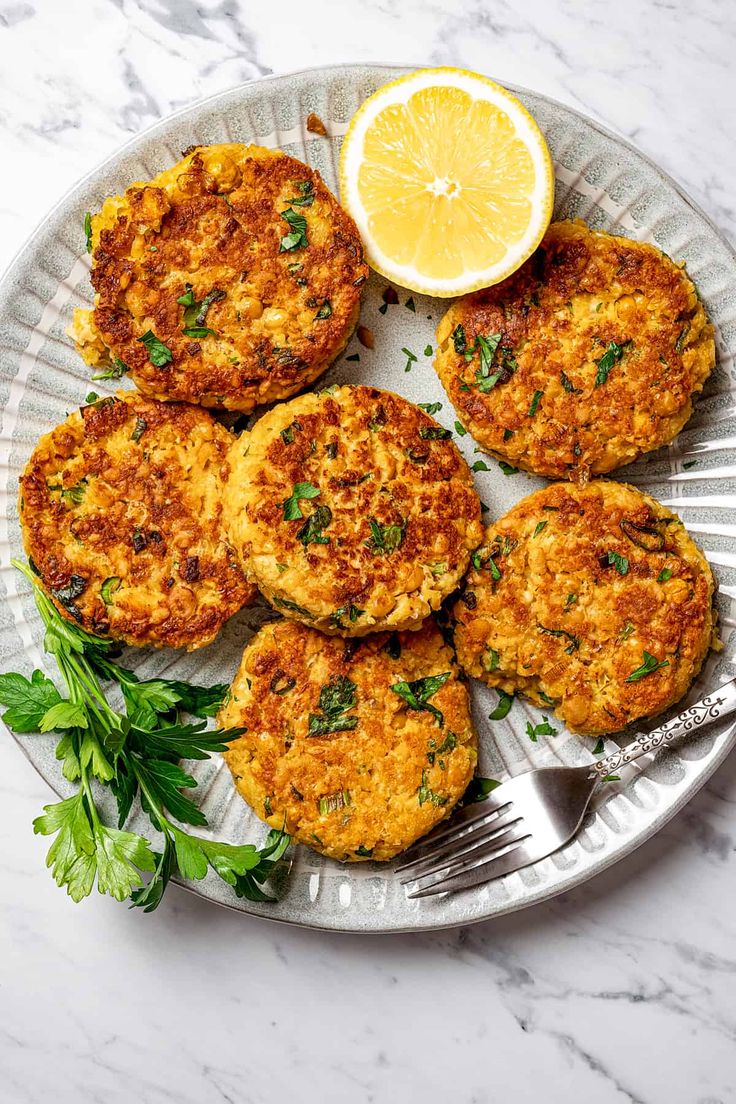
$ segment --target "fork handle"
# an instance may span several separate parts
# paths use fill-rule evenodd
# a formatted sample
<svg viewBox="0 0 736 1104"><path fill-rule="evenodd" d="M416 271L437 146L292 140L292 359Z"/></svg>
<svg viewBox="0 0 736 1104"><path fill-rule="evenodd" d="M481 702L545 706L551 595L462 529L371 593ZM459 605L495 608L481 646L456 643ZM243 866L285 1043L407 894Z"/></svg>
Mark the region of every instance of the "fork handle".
<svg viewBox="0 0 736 1104"><path fill-rule="evenodd" d="M651 752L724 716L736 711L736 680L730 680L665 724L649 733L642 733L631 743L591 765L593 771L603 778L613 771Z"/></svg>

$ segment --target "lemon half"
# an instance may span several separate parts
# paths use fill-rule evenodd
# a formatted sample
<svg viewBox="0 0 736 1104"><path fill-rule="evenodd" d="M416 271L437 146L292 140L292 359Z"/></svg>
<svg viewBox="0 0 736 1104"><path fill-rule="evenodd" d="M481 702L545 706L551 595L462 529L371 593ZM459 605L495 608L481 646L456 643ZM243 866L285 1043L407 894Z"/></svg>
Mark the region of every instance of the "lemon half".
<svg viewBox="0 0 736 1104"><path fill-rule="evenodd" d="M442 297L454 296L497 283L516 270L538 245L553 215L554 175L550 154L542 133L530 114L512 94L486 77L456 68L421 69L382 87L365 101L353 118L342 146L340 162L341 199L359 227L371 266L391 280L412 290Z"/></svg>

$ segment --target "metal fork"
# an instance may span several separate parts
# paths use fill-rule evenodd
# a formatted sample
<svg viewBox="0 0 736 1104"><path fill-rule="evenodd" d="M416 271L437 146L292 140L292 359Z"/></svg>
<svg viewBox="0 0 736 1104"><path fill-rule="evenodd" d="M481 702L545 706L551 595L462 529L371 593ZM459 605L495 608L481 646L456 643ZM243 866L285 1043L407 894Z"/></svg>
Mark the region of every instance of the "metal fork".
<svg viewBox="0 0 736 1104"><path fill-rule="evenodd" d="M596 786L612 772L637 759L736 710L736 679L732 679L653 732L640 734L627 746L593 763L579 767L560 767L533 769L500 784L484 802L461 809L449 826L436 831L415 847L422 854L398 867L402 884L417 883L407 897L417 898L476 886L534 863L558 850L576 834Z"/></svg>

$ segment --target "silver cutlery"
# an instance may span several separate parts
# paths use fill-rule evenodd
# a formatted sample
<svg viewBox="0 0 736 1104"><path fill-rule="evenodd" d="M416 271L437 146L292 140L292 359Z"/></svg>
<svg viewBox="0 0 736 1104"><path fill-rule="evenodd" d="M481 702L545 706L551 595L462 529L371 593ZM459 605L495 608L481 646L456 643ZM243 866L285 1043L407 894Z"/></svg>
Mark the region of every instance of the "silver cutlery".
<svg viewBox="0 0 736 1104"><path fill-rule="evenodd" d="M407 896L416 898L469 888L508 874L536 862L557 851L577 833L596 787L613 772L641 757L736 711L736 683L735 679L727 682L665 724L648 733L641 733L627 746L590 764L578 767L557 767L533 769L502 783L483 802L462 808L449 825L436 831L412 849L421 854L398 867L402 884L416 883Z"/></svg>

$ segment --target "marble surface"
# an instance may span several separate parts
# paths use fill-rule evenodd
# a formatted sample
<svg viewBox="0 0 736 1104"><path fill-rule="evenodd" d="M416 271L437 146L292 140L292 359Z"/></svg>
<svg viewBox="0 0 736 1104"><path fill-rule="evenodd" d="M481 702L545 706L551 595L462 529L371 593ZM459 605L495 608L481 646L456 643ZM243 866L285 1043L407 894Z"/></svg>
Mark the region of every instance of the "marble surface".
<svg viewBox="0 0 736 1104"><path fill-rule="evenodd" d="M593 1101L597 1104L725 1104L736 1099L735 896L736 761L733 757L675 821L628 860L573 893L533 910L467 929L429 935L361 938L292 930L218 909L174 887L158 912L146 918L104 898L72 906L42 869L47 841L33 836L29 824L50 793L8 738L0 742L0 1094L8 1104L119 1102L206 1104L290 1100L305 1104L457 1100L469 1104ZM557 97L619 130L676 176L734 241L736 210L731 196L736 157L731 106L736 92L736 9L717 0L621 0L616 6L602 0L319 0L281 0L278 8L225 0L0 0L0 129L5 169L0 179L0 264L6 263L60 193L132 134L183 104L262 74L345 60L465 65Z"/></svg>

